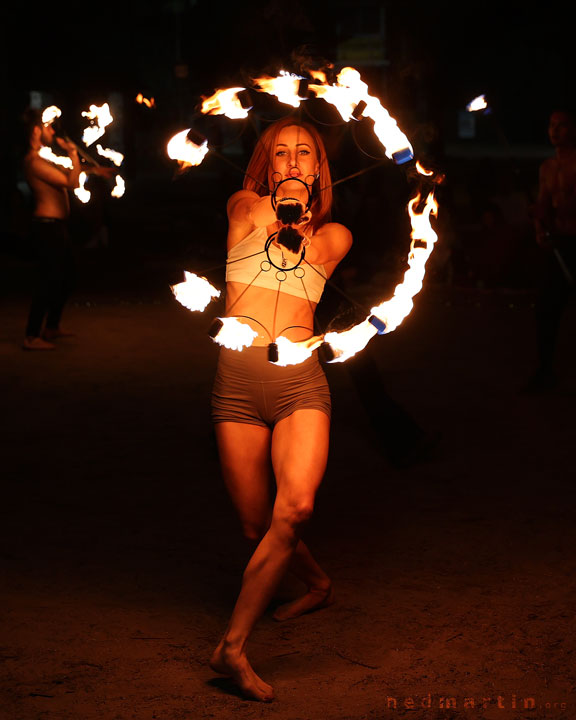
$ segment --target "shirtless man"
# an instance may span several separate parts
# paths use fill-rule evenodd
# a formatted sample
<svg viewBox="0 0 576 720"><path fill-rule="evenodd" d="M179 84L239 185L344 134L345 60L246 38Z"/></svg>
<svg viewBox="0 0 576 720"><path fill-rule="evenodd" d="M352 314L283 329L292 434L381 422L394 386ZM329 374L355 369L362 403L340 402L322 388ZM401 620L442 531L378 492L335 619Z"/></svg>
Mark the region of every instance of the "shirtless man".
<svg viewBox="0 0 576 720"><path fill-rule="evenodd" d="M51 340L68 335L60 326L62 312L72 286L74 271L73 255L68 228L68 219L70 211L69 191L79 186L80 171L93 172L106 176L114 174L112 169L82 165L75 144L55 136L54 127L42 122L40 111L28 110L24 119L27 126L29 147L24 159L24 174L34 196L34 209L30 237L35 264L33 296L28 318L23 346L24 350L51 350L55 347ZM51 146L55 141L68 155L72 164L71 170L64 169L41 157L38 153L43 146Z"/></svg>
<svg viewBox="0 0 576 720"><path fill-rule="evenodd" d="M545 254L543 280L537 307L538 368L529 385L530 389L543 390L551 388L556 382L554 372L554 353L562 314L573 291L576 278L576 124L572 113L559 109L551 114L548 127L549 139L555 150L555 155L542 163L539 176L539 192L535 220L536 239Z"/></svg>

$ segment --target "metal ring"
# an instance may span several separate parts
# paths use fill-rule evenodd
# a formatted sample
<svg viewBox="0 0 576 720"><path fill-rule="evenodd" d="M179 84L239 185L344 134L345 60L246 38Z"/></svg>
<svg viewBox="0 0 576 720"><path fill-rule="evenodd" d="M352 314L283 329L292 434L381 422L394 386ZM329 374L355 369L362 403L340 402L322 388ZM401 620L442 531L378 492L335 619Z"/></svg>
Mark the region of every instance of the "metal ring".
<svg viewBox="0 0 576 720"><path fill-rule="evenodd" d="M268 260L273 267L282 272L286 273L294 270L299 267L305 258L305 249L303 246L301 255L298 263L293 266L288 268L284 268L279 266L274 263L270 256L269 251L270 246L277 235L279 231L274 231L268 238L265 245L265 250Z"/></svg>
<svg viewBox="0 0 576 720"><path fill-rule="evenodd" d="M276 212L277 200L277 192L280 186L286 182L295 181L299 182L304 185L307 191L308 198L305 207L305 211L309 211L312 203L312 193L310 188L307 183L299 178L294 177L290 177L282 180L275 185L274 189L271 194L271 203L274 210Z"/></svg>

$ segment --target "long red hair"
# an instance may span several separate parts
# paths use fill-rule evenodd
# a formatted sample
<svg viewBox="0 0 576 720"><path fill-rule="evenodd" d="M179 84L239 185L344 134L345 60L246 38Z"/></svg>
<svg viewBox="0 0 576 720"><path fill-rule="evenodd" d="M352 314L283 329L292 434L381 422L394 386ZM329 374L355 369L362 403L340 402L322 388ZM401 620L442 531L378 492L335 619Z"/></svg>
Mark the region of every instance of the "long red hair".
<svg viewBox="0 0 576 720"><path fill-rule="evenodd" d="M309 133L314 142L319 169L318 175L312 186L312 203L311 207L312 217L310 224L315 231L325 223L330 221L332 204L332 181L325 148L322 138L316 128L311 124L297 120L293 117L287 117L273 123L264 130L260 136L247 168L243 188L247 190L251 190L262 196L269 194L269 173L271 165L273 152L276 145L278 135L284 128L293 126L302 128Z"/></svg>

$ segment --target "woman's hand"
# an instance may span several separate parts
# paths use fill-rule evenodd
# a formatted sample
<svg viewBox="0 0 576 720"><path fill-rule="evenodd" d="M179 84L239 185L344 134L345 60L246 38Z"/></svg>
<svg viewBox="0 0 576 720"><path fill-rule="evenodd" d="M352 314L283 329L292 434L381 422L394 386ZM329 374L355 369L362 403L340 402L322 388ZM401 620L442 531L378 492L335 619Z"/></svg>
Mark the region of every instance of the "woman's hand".
<svg viewBox="0 0 576 720"><path fill-rule="evenodd" d="M300 202L291 198L283 198L282 200L278 200L276 206L276 216L279 222L283 225L297 225L302 224L302 219L305 213L305 206Z"/></svg>

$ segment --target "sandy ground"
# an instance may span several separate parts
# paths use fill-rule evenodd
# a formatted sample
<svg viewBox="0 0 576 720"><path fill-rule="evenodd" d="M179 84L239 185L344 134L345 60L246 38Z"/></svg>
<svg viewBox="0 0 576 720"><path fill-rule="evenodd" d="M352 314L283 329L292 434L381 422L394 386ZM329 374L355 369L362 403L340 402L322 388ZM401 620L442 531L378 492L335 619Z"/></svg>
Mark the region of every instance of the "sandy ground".
<svg viewBox="0 0 576 720"><path fill-rule="evenodd" d="M254 634L250 652L257 671L276 688L277 700L269 706L242 699L228 681L216 677L206 663L233 606L246 556L232 509L223 490L208 412L209 392L217 350L206 335L208 321L179 307L166 288L148 293L127 289L120 295L103 281L98 289L79 289L65 318L78 337L60 343L54 353L24 353L19 347L27 306L26 288L10 291L0 311L0 356L2 389L1 520L2 600L0 654L0 719L7 720L194 720L199 719L380 720L396 718L575 719L576 476L574 469L574 407L576 399L574 308L567 317L560 350L561 385L548 395L526 396L517 391L531 369L532 309L529 294L427 287L404 326L370 346L389 391L439 442L432 457L399 470L390 464L369 424L345 366L327 366L334 402L331 458L307 540L334 581L338 601L330 608L281 625L266 615ZM294 584L286 584L284 595L300 591Z"/></svg>

